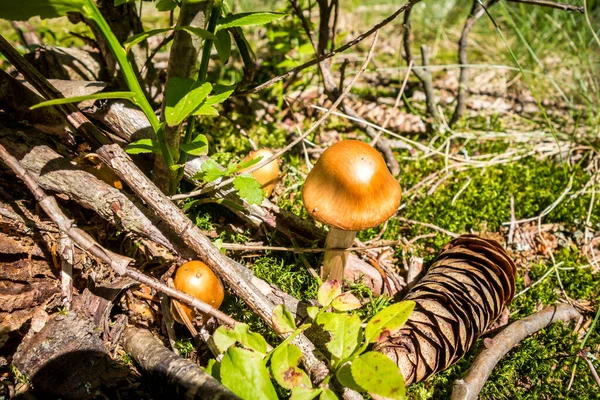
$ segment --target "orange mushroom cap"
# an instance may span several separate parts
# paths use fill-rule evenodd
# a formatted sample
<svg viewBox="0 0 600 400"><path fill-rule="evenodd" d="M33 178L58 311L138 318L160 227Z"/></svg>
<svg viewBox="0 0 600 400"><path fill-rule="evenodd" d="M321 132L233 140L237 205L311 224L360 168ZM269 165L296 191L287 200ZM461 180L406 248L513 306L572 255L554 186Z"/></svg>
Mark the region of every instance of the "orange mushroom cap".
<svg viewBox="0 0 600 400"><path fill-rule="evenodd" d="M321 156L307 177L302 193L304 204L307 210L314 218L323 223L342 230L357 231L376 226L384 222L392 216L399 207L401 198L401 188L399 184L389 171L381 154L370 145L356 140L345 140L330 146Z"/></svg>
<svg viewBox="0 0 600 400"><path fill-rule="evenodd" d="M273 160L273 161L253 172L251 174L260 184L265 193L265 197L269 198L276 185L279 177L280 169L278 160ZM249 154L243 161L247 161L259 158L259 162L268 159L274 155L270 150L264 149L260 149ZM251 168L253 166L238 171L241 173Z"/></svg>
<svg viewBox="0 0 600 400"><path fill-rule="evenodd" d="M218 310L224 298L224 289L219 279L207 265L200 261L191 261L184 264L177 269L174 280L175 288L211 305ZM191 322L193 319L193 314L191 309L186 305L179 302L179 304Z"/></svg>

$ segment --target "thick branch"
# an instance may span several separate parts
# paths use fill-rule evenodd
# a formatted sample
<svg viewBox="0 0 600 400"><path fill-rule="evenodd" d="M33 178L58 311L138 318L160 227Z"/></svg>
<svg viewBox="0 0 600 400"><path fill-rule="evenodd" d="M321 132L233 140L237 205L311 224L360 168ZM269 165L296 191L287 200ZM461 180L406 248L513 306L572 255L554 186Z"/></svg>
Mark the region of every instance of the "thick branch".
<svg viewBox="0 0 600 400"><path fill-rule="evenodd" d="M495 366L511 349L517 345L528 336L533 334L555 322L561 321L566 322L581 317L579 313L574 307L564 304L557 305L548 307L530 316L514 322L507 327L494 337L492 344L487 346L477 357L469 369L464 379L455 381L451 399L454 400L473 400L477 399L478 394L490 375Z"/></svg>
<svg viewBox="0 0 600 400"><path fill-rule="evenodd" d="M194 363L178 356L162 345L148 330L128 327L123 334L122 340L124 349L145 371L150 372L153 376L174 386L180 398L209 400L214 399L238 399L238 397L223 386L214 378Z"/></svg>

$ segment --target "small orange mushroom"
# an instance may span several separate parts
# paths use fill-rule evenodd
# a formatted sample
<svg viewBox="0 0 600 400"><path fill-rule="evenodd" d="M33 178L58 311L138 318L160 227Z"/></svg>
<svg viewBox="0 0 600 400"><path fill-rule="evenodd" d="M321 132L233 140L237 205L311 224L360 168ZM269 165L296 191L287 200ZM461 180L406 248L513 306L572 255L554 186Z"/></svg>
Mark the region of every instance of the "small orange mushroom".
<svg viewBox="0 0 600 400"><path fill-rule="evenodd" d="M218 309L222 303L224 298L224 289L219 279L207 265L200 261L190 261L179 267L175 275L174 282L175 288L196 298ZM181 318L175 310L180 309L185 313L189 321L193 321L195 312L186 305L180 303L174 300L178 307L172 307L173 316L178 322L183 323ZM208 315L201 315L204 321L208 320Z"/></svg>
<svg viewBox="0 0 600 400"><path fill-rule="evenodd" d="M279 163L277 160L273 160L273 161L253 172L251 174L260 184L265 193L265 197L270 197L278 181L280 172ZM259 158L261 162L273 156L273 154L270 150L262 149L251 153L242 161L245 162ZM241 173L253 167L251 165L250 167L240 170Z"/></svg>

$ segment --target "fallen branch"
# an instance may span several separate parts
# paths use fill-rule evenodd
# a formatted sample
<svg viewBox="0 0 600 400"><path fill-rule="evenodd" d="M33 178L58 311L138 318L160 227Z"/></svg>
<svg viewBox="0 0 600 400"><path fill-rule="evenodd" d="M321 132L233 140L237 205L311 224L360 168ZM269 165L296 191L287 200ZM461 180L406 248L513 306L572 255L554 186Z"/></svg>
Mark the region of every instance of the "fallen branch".
<svg viewBox="0 0 600 400"><path fill-rule="evenodd" d="M175 231L180 238L194 251L198 254L209 267L262 319L272 328L274 328L272 320L273 311L275 306L254 283L258 280L253 280L241 269L239 265L221 253L193 222L154 185L137 167L123 149L116 145L108 145L100 148L97 152L103 161L115 171L119 176L141 199L145 201L156 214ZM315 382L319 382L327 376L328 372L327 366L317 357L317 351L313 344L304 335L300 335L293 341L302 350L304 364Z"/></svg>
<svg viewBox="0 0 600 400"><path fill-rule="evenodd" d="M32 193L35 199L50 218L55 222L59 229L63 232L78 246L103 262L107 264L120 275L124 275L166 294L205 313L213 316L229 326L234 326L237 322L227 315L217 310L210 305L180 291L169 287L158 281L135 270L128 268L135 260L112 252L102 247L88 234L75 226L71 220L64 214L53 196L46 195L35 180L19 162L18 160L8 153L4 146L0 145L0 159L25 183Z"/></svg>
<svg viewBox="0 0 600 400"><path fill-rule="evenodd" d="M175 354L162 345L148 330L129 327L124 332L122 339L123 347L144 370L151 373L155 377L172 385L177 389L177 393L180 398L191 399L238 399L238 397L222 385L214 378L194 363Z"/></svg>
<svg viewBox="0 0 600 400"><path fill-rule="evenodd" d="M524 338L535 333L553 323L559 321L567 322L580 317L579 312L572 306L564 304L560 304L548 307L530 316L514 322L507 327L494 337L492 344L487 346L477 357L467 372L465 378L460 380L455 381L453 391L451 396L451 400L475 400L491 373L495 366L511 349L519 344Z"/></svg>
<svg viewBox="0 0 600 400"><path fill-rule="evenodd" d="M546 0L506 0L509 2L525 4L545 7L557 9L565 11L571 11L576 12L585 13L585 8L582 6L578 6Z"/></svg>

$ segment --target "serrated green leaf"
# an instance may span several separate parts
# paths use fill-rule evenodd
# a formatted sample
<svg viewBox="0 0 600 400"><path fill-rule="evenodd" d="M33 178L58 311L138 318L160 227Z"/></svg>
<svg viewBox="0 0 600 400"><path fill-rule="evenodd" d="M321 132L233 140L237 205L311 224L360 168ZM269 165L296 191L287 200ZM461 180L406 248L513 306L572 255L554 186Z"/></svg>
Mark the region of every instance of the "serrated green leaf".
<svg viewBox="0 0 600 400"><path fill-rule="evenodd" d="M263 362L264 355L255 352L250 350L234 347L230 347L225 354L221 363L221 382L234 393L245 400L278 400L276 392L270 379L268 371Z"/></svg>
<svg viewBox="0 0 600 400"><path fill-rule="evenodd" d="M335 310L343 312L357 309L361 308L362 305L359 299L350 292L346 292L336 297L332 302L331 305Z"/></svg>
<svg viewBox="0 0 600 400"><path fill-rule="evenodd" d="M214 42L219 58L223 64L227 63L230 57L231 53L231 38L230 33L226 30L222 30L217 32L216 36L216 40Z"/></svg>
<svg viewBox="0 0 600 400"><path fill-rule="evenodd" d="M297 367L299 364L302 357L302 352L298 347L289 343L287 343L282 346L278 346L273 352L271 356L271 371L273 376L279 385L286 389L290 390L299 386L312 387L311 381L306 373Z"/></svg>
<svg viewBox="0 0 600 400"><path fill-rule="evenodd" d="M313 389L299 386L300 387L293 388L291 396L289 400L311 400L315 398L321 394L323 390L322 388L317 388Z"/></svg>
<svg viewBox="0 0 600 400"><path fill-rule="evenodd" d="M341 294L341 285L339 281L335 280L331 280L325 282L319 287L317 297L317 301L324 307L328 307L335 298Z"/></svg>
<svg viewBox="0 0 600 400"><path fill-rule="evenodd" d="M352 376L351 369L351 363L346 363L338 369L336 373L336 378L341 385L347 388L360 392L365 390L357 384Z"/></svg>
<svg viewBox="0 0 600 400"><path fill-rule="evenodd" d="M178 5L177 1L171 0L161 0L157 2L155 8L156 6L157 11L163 12L164 11L171 11L175 9Z"/></svg>
<svg viewBox="0 0 600 400"><path fill-rule="evenodd" d="M75 103L79 103L88 100L113 99L131 99L135 97L135 93L131 92L99 92L101 93L96 93L82 96L78 96L65 98L59 98L41 102L30 107L31 110L49 106L66 104Z"/></svg>
<svg viewBox="0 0 600 400"><path fill-rule="evenodd" d="M338 400L338 397L332 390L328 389L324 389L319 398L319 400Z"/></svg>
<svg viewBox="0 0 600 400"><path fill-rule="evenodd" d="M233 14L219 20L218 23L217 31L229 28L236 27L258 25L264 25L283 17L287 14L274 12L251 12L245 13Z"/></svg>
<svg viewBox="0 0 600 400"><path fill-rule="evenodd" d="M0 18L10 20L27 20L33 17L38 16L43 19L48 18L54 18L66 15L69 12L84 12L84 6L87 0L29 0L25 3L13 0L0 0Z"/></svg>
<svg viewBox="0 0 600 400"><path fill-rule="evenodd" d="M323 329L330 333L331 339L326 345L327 348L334 357L334 361L342 360L350 356L358 348L361 343L361 319L356 315L341 314L326 312L321 314L317 317L316 324L323 325Z"/></svg>
<svg viewBox="0 0 600 400"><path fill-rule="evenodd" d="M180 149L185 152L189 154L198 156L201 155L206 155L208 152L208 141L205 135L199 134L189 143L185 143L180 145Z"/></svg>
<svg viewBox="0 0 600 400"><path fill-rule="evenodd" d="M352 363L351 368L352 376L355 382L366 391L372 394L392 399L402 400L406 397L404 379L398 367L393 361L383 354L376 352L367 352L355 359Z"/></svg>
<svg viewBox="0 0 600 400"><path fill-rule="evenodd" d="M369 344L377 341L381 338L386 337L398 330L407 320L415 305L415 301L403 301L391 305L378 312L367 324L365 328L365 339Z"/></svg>
<svg viewBox="0 0 600 400"><path fill-rule="evenodd" d="M200 171L192 177L192 179L205 181L206 183L212 182L224 176L226 172L222 167L222 166L212 159L206 159L200 166Z"/></svg>
<svg viewBox="0 0 600 400"><path fill-rule="evenodd" d="M286 333L293 332L296 328L296 326L293 315L282 305L277 305L273 312L272 320L275 330L280 333Z"/></svg>
<svg viewBox="0 0 600 400"><path fill-rule="evenodd" d="M192 79L188 78L173 77L167 81L166 90L166 96L165 119L169 126L176 126L180 124L199 107L200 107L212 89L212 85L208 82L200 84Z"/></svg>
<svg viewBox="0 0 600 400"><path fill-rule="evenodd" d="M233 181L233 186L237 191L240 198L251 204L261 204L264 198L264 193L259 182L252 176L248 174L241 174L243 175L236 176Z"/></svg>
<svg viewBox="0 0 600 400"><path fill-rule="evenodd" d="M131 143L127 145L126 149L125 149L128 154L133 154L152 153L161 154L161 150L159 145L156 141L149 139L142 139Z"/></svg>
<svg viewBox="0 0 600 400"><path fill-rule="evenodd" d="M316 316L319 311L319 308L315 306L311 306L306 308L306 310L309 317L314 320Z"/></svg>

